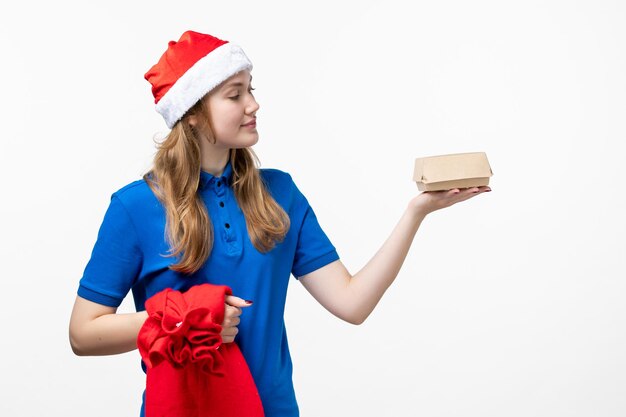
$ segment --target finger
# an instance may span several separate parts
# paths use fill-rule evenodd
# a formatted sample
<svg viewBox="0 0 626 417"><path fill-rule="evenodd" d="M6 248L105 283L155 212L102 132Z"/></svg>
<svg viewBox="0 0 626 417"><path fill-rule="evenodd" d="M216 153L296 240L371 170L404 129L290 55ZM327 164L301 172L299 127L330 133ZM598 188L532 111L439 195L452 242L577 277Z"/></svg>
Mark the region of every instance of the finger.
<svg viewBox="0 0 626 417"><path fill-rule="evenodd" d="M238 328L236 327L224 327L221 333L222 336L233 337L237 334L238 334Z"/></svg>
<svg viewBox="0 0 626 417"><path fill-rule="evenodd" d="M491 189L487 187L474 187L466 189L462 194L460 194L458 198L459 198L457 202L465 201L469 199L485 192L491 191Z"/></svg>
<svg viewBox="0 0 626 417"><path fill-rule="evenodd" d="M232 306L239 307L247 307L253 304L251 300L245 300L239 297L233 296L234 295L229 295L225 297L225 303Z"/></svg>
<svg viewBox="0 0 626 417"><path fill-rule="evenodd" d="M223 327L230 327L239 325L240 321L239 315L235 315L237 316L225 316L225 317L222 324Z"/></svg>
<svg viewBox="0 0 626 417"><path fill-rule="evenodd" d="M476 194L484 192L488 192L491 191L491 188L487 186L483 186L479 187L472 187L467 190L472 194Z"/></svg>
<svg viewBox="0 0 626 417"><path fill-rule="evenodd" d="M235 327L231 328L229 328L224 330L221 334L223 344L224 343L229 343L234 341L234 339L238 332L238 329Z"/></svg>
<svg viewBox="0 0 626 417"><path fill-rule="evenodd" d="M238 316L242 314L242 310L240 307L236 307L225 304L225 317L233 317Z"/></svg>

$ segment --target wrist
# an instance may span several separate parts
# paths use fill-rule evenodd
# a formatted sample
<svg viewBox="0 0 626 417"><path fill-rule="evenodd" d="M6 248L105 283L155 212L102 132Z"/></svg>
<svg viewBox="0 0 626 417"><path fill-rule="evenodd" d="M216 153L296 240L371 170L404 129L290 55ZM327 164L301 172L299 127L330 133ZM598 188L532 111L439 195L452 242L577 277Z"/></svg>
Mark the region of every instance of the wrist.
<svg viewBox="0 0 626 417"><path fill-rule="evenodd" d="M148 312L146 310L142 310L144 311L137 312L137 316L138 320L140 326L142 326L149 316Z"/></svg>
<svg viewBox="0 0 626 417"><path fill-rule="evenodd" d="M406 210L408 214L415 218L419 221L422 221L430 212L416 199L412 199L409 203Z"/></svg>
<svg viewBox="0 0 626 417"><path fill-rule="evenodd" d="M408 207L403 216L404 220L409 228L415 232L416 232L422 223L427 214L422 209L414 207Z"/></svg>

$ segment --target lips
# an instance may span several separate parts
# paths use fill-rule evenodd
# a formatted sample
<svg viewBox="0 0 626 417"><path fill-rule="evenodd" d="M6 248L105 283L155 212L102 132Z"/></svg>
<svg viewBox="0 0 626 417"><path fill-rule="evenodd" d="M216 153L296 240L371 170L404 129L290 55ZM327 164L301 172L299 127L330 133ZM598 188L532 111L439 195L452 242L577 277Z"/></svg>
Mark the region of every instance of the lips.
<svg viewBox="0 0 626 417"><path fill-rule="evenodd" d="M255 126L256 124L256 119L254 119L249 122L241 126Z"/></svg>

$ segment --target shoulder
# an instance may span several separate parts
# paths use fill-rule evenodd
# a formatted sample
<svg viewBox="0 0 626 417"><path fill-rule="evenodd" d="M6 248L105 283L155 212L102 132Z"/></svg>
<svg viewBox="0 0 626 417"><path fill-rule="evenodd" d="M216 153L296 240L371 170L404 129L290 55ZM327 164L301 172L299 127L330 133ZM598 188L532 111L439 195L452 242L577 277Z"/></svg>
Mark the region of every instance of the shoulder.
<svg viewBox="0 0 626 417"><path fill-rule="evenodd" d="M160 204L152 190L144 179L140 179L132 182L124 186L113 193L111 197L112 201L118 201L130 212L142 211L143 209Z"/></svg>
<svg viewBox="0 0 626 417"><path fill-rule="evenodd" d="M292 207L304 198L290 174L282 170L270 168L259 169L262 178L268 190L277 201L280 204L285 208Z"/></svg>
<svg viewBox="0 0 626 417"><path fill-rule="evenodd" d="M291 175L284 171L278 169L270 168L264 168L259 170L261 177L268 186L284 186L293 184L293 180Z"/></svg>
<svg viewBox="0 0 626 417"><path fill-rule="evenodd" d="M260 175L264 183L273 194L289 194L287 195L299 194L300 192L291 174L282 170L271 168L259 169Z"/></svg>

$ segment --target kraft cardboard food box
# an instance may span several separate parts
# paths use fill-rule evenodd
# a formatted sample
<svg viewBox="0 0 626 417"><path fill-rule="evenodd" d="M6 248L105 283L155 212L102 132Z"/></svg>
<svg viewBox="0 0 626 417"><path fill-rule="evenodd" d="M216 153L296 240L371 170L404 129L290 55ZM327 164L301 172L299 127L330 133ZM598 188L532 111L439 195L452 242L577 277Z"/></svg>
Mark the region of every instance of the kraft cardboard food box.
<svg viewBox="0 0 626 417"><path fill-rule="evenodd" d="M417 184L418 190L423 191L432 191L449 190L455 188L465 188L483 186L488 185L490 178L493 174L485 152L473 152L471 153L464 153L441 155L419 158L415 160L414 174L413 179Z"/></svg>

